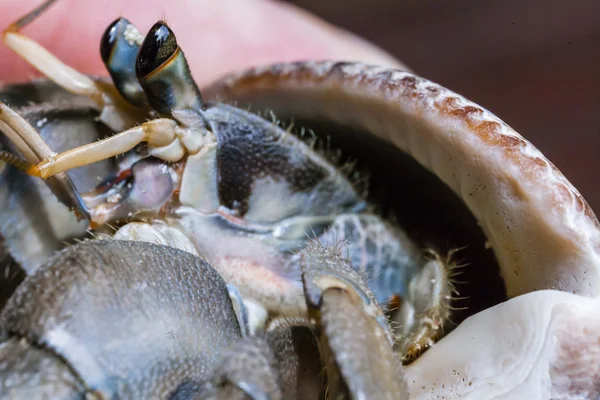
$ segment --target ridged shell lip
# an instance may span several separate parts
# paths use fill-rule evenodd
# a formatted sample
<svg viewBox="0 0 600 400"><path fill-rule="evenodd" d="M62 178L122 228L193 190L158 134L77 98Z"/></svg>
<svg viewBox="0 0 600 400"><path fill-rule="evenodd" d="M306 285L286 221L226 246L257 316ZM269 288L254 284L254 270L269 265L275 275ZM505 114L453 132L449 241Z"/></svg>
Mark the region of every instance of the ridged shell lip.
<svg viewBox="0 0 600 400"><path fill-rule="evenodd" d="M587 296L600 296L600 224L587 202L558 169L533 145L499 118L484 108L437 84L406 71L350 62L317 61L313 62L283 63L251 69L227 76L203 90L206 98L222 101L252 100L268 95L270 100L279 99L272 106L276 114L279 108L297 117L316 116L367 130L412 156L424 167L435 174L460 197L480 223L499 262L509 297L543 289L557 289ZM402 126L409 129L394 131L386 127ZM385 124L379 123L374 116L387 119ZM353 109L352 113L340 114L342 109Z"/></svg>

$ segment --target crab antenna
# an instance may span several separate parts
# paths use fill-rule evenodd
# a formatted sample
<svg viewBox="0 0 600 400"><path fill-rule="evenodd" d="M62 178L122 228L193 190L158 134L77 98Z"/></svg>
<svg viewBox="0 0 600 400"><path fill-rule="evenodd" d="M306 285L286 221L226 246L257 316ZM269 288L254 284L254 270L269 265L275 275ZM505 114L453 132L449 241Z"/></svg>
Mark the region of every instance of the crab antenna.
<svg viewBox="0 0 600 400"><path fill-rule="evenodd" d="M11 142L21 153L30 164L35 164L40 162L41 158L37 156L36 152L27 144L15 130L10 127L7 123L0 119L0 132L3 132L8 138ZM0 107L2 106L0 103Z"/></svg>
<svg viewBox="0 0 600 400"><path fill-rule="evenodd" d="M49 7L57 0L47 0L41 4L25 15L20 18L9 26L5 31L17 31L21 29L30 23L38 17Z"/></svg>
<svg viewBox="0 0 600 400"><path fill-rule="evenodd" d="M56 154L52 150L28 122L4 103L0 102L0 128L31 163L51 157Z"/></svg>

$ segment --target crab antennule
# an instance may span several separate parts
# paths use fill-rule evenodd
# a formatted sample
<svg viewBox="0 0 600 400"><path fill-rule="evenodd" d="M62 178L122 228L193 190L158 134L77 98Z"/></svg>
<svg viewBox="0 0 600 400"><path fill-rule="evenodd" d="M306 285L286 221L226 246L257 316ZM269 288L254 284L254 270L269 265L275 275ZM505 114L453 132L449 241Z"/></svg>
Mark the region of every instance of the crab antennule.
<svg viewBox="0 0 600 400"><path fill-rule="evenodd" d="M136 71L137 77L146 94L151 105L158 112L168 114L177 109L189 109L198 110L203 107L202 97L199 89L192 76L184 54L178 45L174 34L164 22L157 22L147 34L138 54L136 62Z"/></svg>
<svg viewBox="0 0 600 400"><path fill-rule="evenodd" d="M316 325L328 378L328 384L333 398L346 393L352 399L366 398L378 398L401 399L407 398L403 380L401 361L393 351L393 341L388 322L371 292L355 270L332 249L312 242L301 254L302 259L301 263L304 288L310 319ZM356 333L360 332L362 340L357 341Z"/></svg>
<svg viewBox="0 0 600 400"><path fill-rule="evenodd" d="M100 51L102 59L119 93L130 103L141 107L147 105L147 98L136 76L135 64L138 52L144 39L138 29L125 18L117 18L106 30L101 40Z"/></svg>

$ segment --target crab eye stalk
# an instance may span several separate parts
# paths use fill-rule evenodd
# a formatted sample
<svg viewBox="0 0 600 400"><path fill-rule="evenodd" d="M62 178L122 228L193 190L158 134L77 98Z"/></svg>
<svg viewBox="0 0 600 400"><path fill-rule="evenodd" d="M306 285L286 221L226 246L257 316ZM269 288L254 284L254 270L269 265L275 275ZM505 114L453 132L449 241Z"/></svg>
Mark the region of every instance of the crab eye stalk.
<svg viewBox="0 0 600 400"><path fill-rule="evenodd" d="M117 89L128 102L137 106L143 106L148 103L144 91L138 81L135 69L137 55L143 41L143 37L139 31L127 19L119 18L112 23L106 30L103 35L101 40L100 49L101 57Z"/></svg>
<svg viewBox="0 0 600 400"><path fill-rule="evenodd" d="M151 29L144 40L137 56L136 67L137 78L145 92L151 106L157 111L164 114L168 114L177 109L192 109L199 110L202 106L202 100L199 88L193 79L186 59L181 49L178 45L174 33L164 22L157 22Z"/></svg>

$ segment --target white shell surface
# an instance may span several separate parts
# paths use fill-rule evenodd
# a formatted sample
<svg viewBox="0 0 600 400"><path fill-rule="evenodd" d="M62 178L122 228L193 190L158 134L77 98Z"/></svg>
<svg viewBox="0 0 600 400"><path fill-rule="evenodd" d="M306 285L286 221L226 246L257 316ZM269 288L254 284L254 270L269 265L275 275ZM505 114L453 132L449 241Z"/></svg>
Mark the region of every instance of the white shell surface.
<svg viewBox="0 0 600 400"><path fill-rule="evenodd" d="M466 320L405 370L405 379L408 384L411 399L468 399L479 400L494 399L513 400L523 399L534 400L557 399L596 399L600 393L600 298L593 299L560 291L548 290L522 295L472 316Z"/></svg>

